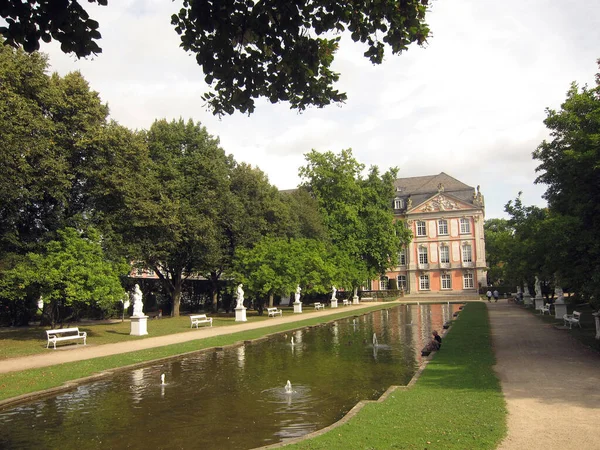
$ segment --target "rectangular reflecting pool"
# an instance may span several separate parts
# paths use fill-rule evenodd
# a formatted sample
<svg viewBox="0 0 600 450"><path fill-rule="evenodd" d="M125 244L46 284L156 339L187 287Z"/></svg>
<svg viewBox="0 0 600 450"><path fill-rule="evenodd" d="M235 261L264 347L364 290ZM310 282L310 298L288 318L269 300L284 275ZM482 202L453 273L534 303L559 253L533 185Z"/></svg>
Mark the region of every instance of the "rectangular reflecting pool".
<svg viewBox="0 0 600 450"><path fill-rule="evenodd" d="M0 448L23 449L190 449L250 449L305 435L336 422L361 400L376 399L392 385L405 385L410 381L421 361L420 350L429 340L434 329L439 330L458 308L457 304L429 304L425 305L405 305L282 334L220 351L210 350L128 371L120 371L111 376L54 396L0 411ZM285 389L288 379L292 389Z"/></svg>

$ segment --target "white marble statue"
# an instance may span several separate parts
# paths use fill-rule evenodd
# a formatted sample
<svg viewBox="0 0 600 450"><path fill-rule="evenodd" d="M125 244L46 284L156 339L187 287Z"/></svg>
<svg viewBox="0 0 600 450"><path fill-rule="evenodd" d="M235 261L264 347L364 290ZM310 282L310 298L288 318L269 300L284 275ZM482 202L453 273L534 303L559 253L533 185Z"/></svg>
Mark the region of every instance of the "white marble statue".
<svg viewBox="0 0 600 450"><path fill-rule="evenodd" d="M337 290L335 286L332 286L332 293L331 300L337 300L336 296Z"/></svg>
<svg viewBox="0 0 600 450"><path fill-rule="evenodd" d="M555 289L555 294L556 298L555 303L564 303L564 294L563 290L560 286L556 286Z"/></svg>
<svg viewBox="0 0 600 450"><path fill-rule="evenodd" d="M541 298L542 296L541 282L539 278L536 275L535 280L535 284L534 286L535 290L535 294L536 298Z"/></svg>
<svg viewBox="0 0 600 450"><path fill-rule="evenodd" d="M237 303L236 308L243 308L244 296L243 284L240 283L237 287L236 293Z"/></svg>
<svg viewBox="0 0 600 450"><path fill-rule="evenodd" d="M298 285L295 292L295 303L300 303L300 301L301 289L299 285Z"/></svg>
<svg viewBox="0 0 600 450"><path fill-rule="evenodd" d="M136 284L133 292L131 296L133 303L133 312L132 316L137 317L144 317L143 308L142 293L138 283Z"/></svg>

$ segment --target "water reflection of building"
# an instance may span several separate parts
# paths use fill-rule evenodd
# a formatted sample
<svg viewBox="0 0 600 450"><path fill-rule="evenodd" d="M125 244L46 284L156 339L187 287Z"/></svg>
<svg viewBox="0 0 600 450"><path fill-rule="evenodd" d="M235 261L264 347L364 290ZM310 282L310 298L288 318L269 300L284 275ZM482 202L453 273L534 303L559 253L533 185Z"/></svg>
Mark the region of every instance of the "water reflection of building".
<svg viewBox="0 0 600 450"><path fill-rule="evenodd" d="M237 362L238 368L242 370L244 369L245 365L245 347L244 345L240 345L236 350Z"/></svg>
<svg viewBox="0 0 600 450"><path fill-rule="evenodd" d="M144 379L144 373L147 368L139 368L141 369L136 369L131 372L131 390L133 403L136 404L142 401L143 397L143 393L145 384Z"/></svg>

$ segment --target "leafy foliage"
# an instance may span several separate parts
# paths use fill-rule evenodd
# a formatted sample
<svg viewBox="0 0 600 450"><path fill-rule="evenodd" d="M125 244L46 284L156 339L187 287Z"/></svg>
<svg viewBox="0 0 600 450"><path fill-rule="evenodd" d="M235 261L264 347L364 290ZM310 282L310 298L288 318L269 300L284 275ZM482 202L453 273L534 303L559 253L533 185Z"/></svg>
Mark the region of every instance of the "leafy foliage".
<svg viewBox="0 0 600 450"><path fill-rule="evenodd" d="M29 53L40 49L39 41L49 42L54 39L61 43L61 50L66 53L75 53L79 58L102 52L96 41L100 39L101 35L98 30L99 26L98 22L90 18L88 14L82 7L77 0L25 0L7 0L2 2L0 16L5 19L7 26L0 27L0 32L6 40L7 45L22 46ZM88 0L88 2L105 6L108 4L108 0Z"/></svg>
<svg viewBox="0 0 600 450"><path fill-rule="evenodd" d="M383 60L386 43L394 54L402 52L413 42L423 44L430 33L424 21L428 0L390 0L371 2L338 0L334 1L305 1L269 0L259 2L240 0L231 0L226 2L207 0L185 0L179 13L172 16L172 23L180 35L183 49L194 53L205 74L205 81L215 90L203 96L216 114L232 114L235 110L251 113L255 107L254 98L264 97L273 102L288 101L292 108L303 110L310 105L322 107L333 102L343 102L347 96L332 87L340 75L332 71L331 66L340 38L331 36L348 30L353 40L368 45L364 55L374 64L380 64Z"/></svg>
<svg viewBox="0 0 600 450"><path fill-rule="evenodd" d="M367 45L364 55L375 65L383 61L386 45L394 55L406 50L411 43L424 44L430 33L429 27L424 23L428 0L382 0L375 2L337 0L333 1L279 0L249 1L245 0L184 0L182 8L170 18L177 33L181 35L181 47L193 53L204 71L206 83L213 89L202 96L216 115L231 114L235 111L253 113L256 99L262 96L273 103L287 101L294 109L303 110L310 106L322 107L332 103L344 102L347 96L333 87L340 77L331 68L342 32L348 31L353 41ZM98 21L92 20L77 0L4 0L0 9L0 15L8 24L0 30L9 45L23 47L28 53L38 50L41 42L59 41L63 52L82 57L102 52L97 42L101 38ZM106 7L108 0L87 0Z"/></svg>
<svg viewBox="0 0 600 450"><path fill-rule="evenodd" d="M497 285L505 281L514 281L510 278L509 271L513 267L514 262L508 263L514 253L513 244L515 241L513 237L514 231L506 219L490 219L485 221L484 228L486 252L486 258L488 265L487 278L488 276L488 282Z"/></svg>
<svg viewBox="0 0 600 450"><path fill-rule="evenodd" d="M46 243L45 253L30 253L11 270L5 272L0 280L0 296L16 300L26 297L31 287L42 296L43 302L49 305L46 312L50 317L52 324L63 321L66 308L79 305L92 305L105 309L124 298L125 292L118 277L128 272L129 266L124 261L114 263L107 260L100 244L98 233L91 229L85 235L71 228L57 231L58 239Z"/></svg>
<svg viewBox="0 0 600 450"><path fill-rule="evenodd" d="M393 185L397 172L395 168L381 175L376 167L370 169L367 178L363 179L362 174L364 167L353 158L351 150L342 150L338 155L332 152L320 153L313 151L305 155L308 164L300 169L300 175L303 179L303 185L316 199L333 247L332 256L339 273L333 278L339 281L339 285L347 288L360 286L365 281L383 273L392 265L402 247L410 241L411 235L401 222L395 222L392 209Z"/></svg>
<svg viewBox="0 0 600 450"><path fill-rule="evenodd" d="M581 89L573 82L560 111L548 109L545 123L551 133L552 140L542 142L532 156L541 162L536 170L540 173L535 182L548 185L545 197L554 216L557 226L563 233L558 237L563 251L561 256L566 258L557 268L558 275L565 283L570 284L576 289L583 299L598 302L600 298L600 244L597 238L600 231L600 74L596 74L596 87L590 88L585 86Z"/></svg>

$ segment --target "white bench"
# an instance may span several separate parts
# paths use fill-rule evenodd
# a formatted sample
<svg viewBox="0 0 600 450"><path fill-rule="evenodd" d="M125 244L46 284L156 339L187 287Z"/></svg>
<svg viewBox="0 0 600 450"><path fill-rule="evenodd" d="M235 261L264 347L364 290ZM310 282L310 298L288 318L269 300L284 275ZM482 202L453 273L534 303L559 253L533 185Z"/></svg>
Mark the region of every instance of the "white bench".
<svg viewBox="0 0 600 450"><path fill-rule="evenodd" d="M83 340L84 345L86 345L87 332L80 332L78 328L74 327L75 328L69 328L50 330L46 330L48 342L47 343L47 348L49 348L50 343L53 343L55 350L56 348L56 343L59 342L71 340Z"/></svg>
<svg viewBox="0 0 600 450"><path fill-rule="evenodd" d="M542 306L543 307L538 308L538 309L542 315L547 312L550 316L550 309L551 305L548 303L547 303Z"/></svg>
<svg viewBox="0 0 600 450"><path fill-rule="evenodd" d="M317 310L325 308L325 305L319 302L315 302L317 303L314 303L314 306L316 310Z"/></svg>
<svg viewBox="0 0 600 450"><path fill-rule="evenodd" d="M571 329L573 324L574 324L578 325L581 329L580 321L580 317L581 313L574 310L572 315L566 314L563 316L564 324L566 327L567 323L569 324L569 328Z"/></svg>
<svg viewBox="0 0 600 450"><path fill-rule="evenodd" d="M205 314L202 314L198 315L192 315L190 316L191 324L190 328L192 328L195 324L196 328L198 328L200 323L201 324L210 324L211 328L212 326L213 319Z"/></svg>
<svg viewBox="0 0 600 450"><path fill-rule="evenodd" d="M345 299L342 301L343 305L344 306L348 306L350 304L348 300L346 299Z"/></svg>
<svg viewBox="0 0 600 450"><path fill-rule="evenodd" d="M274 317L277 315L283 316L282 315L282 310L275 307L271 307L273 308L267 308L268 316L270 317Z"/></svg>

